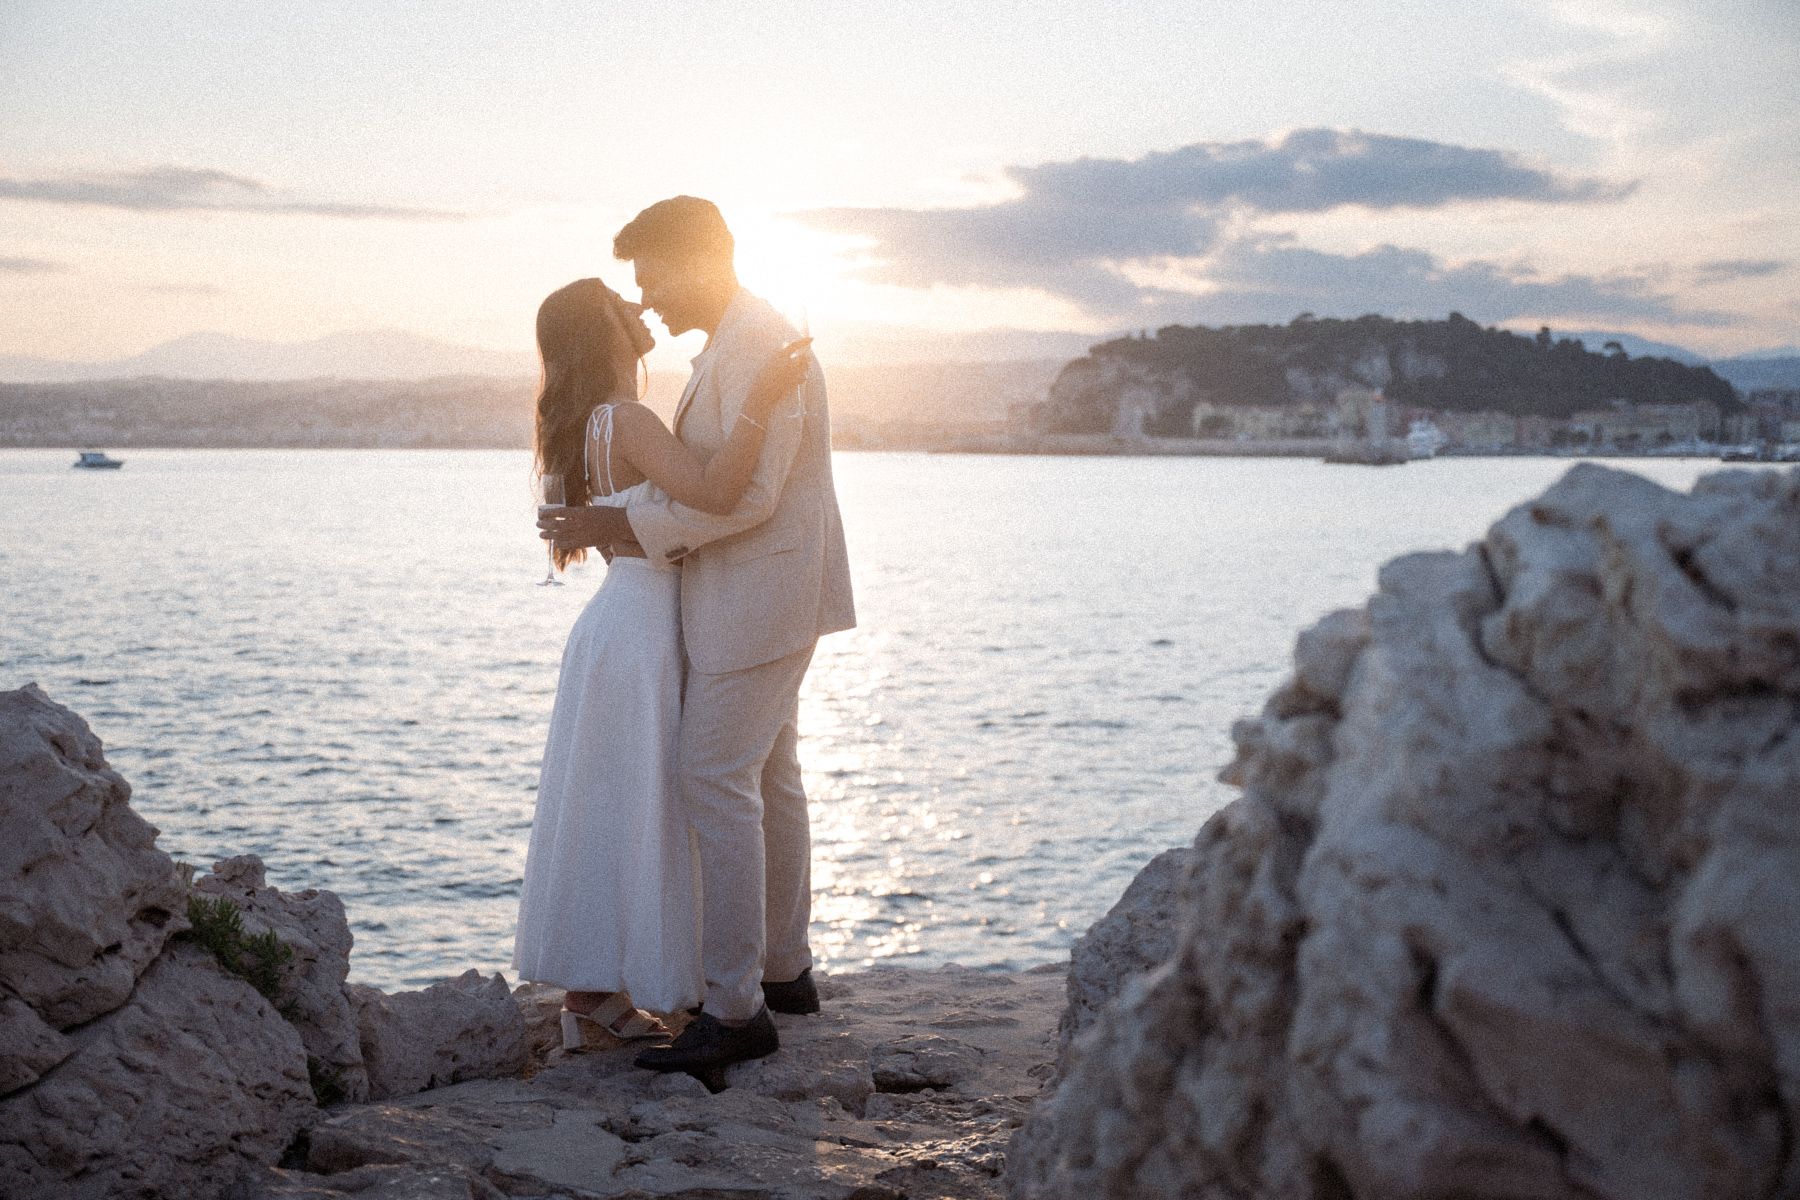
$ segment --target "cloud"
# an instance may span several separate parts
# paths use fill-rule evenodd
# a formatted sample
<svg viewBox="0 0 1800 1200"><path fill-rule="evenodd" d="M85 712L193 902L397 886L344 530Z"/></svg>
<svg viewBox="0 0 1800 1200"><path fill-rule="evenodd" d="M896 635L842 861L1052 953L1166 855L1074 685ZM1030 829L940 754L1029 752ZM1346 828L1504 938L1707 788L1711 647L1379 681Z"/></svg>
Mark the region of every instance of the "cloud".
<svg viewBox="0 0 1800 1200"><path fill-rule="evenodd" d="M1436 209L1456 204L1502 201L1579 205L1619 199L1633 188L1594 178L1569 176L1528 164L1502 151L1469 148L1419 139L1331 129L1302 129L1271 140L1200 143L1131 160L1087 158L1007 169L1005 176L1019 189L1017 197L988 206L946 209L828 208L792 214L812 227L872 239L874 246L866 274L877 281L917 288L935 284L1036 288L1071 299L1100 314L1129 309L1157 296L1129 280L1123 263L1198 259L1213 251L1233 215L1315 213L1342 207Z"/></svg>
<svg viewBox="0 0 1800 1200"><path fill-rule="evenodd" d="M1555 23L1554 51L1502 64L1500 73L1518 86L1552 103L1564 128L1599 143L1613 159L1656 176L1679 170L1691 181L1702 177L1732 188L1754 181L1762 190L1786 193L1800 142L1800 124L1793 121L1793 65L1800 50L1800 26L1792 0L1557 0L1540 6Z"/></svg>
<svg viewBox="0 0 1800 1200"><path fill-rule="evenodd" d="M1218 289L1202 297L1161 297L1156 307L1198 322L1284 321L1308 309L1320 315L1353 316L1372 311L1403 317L1440 317L1454 310L1486 323L1517 319L1587 316L1711 326L1729 324L1728 314L1684 308L1644 276L1572 274L1545 277L1530 268L1479 261L1450 264L1423 250L1385 245L1357 254L1336 254L1303 247L1284 237L1244 238L1221 248L1206 264L1205 274Z"/></svg>
<svg viewBox="0 0 1800 1200"><path fill-rule="evenodd" d="M464 219L465 214L435 209L367 204L351 204L284 198L262 181L218 170L160 166L135 171L70 174L51 178L24 179L0 177L0 199L78 206L98 206L143 212L203 211L320 216L337 218L442 221Z"/></svg>
<svg viewBox="0 0 1800 1200"><path fill-rule="evenodd" d="M1139 291L1112 263L1151 257L1192 257L1210 249L1219 223L1211 217L1167 209L1133 211L1116 207L1097 212L1029 197L983 208L936 210L878 209L826 209L800 215L810 226L874 238L881 261L867 272L876 281L923 288L936 284L1037 288L1104 309L1129 303Z"/></svg>
<svg viewBox="0 0 1800 1200"><path fill-rule="evenodd" d="M0 274L41 274L66 272L69 268L64 264L48 260L29 257L0 257Z"/></svg>
<svg viewBox="0 0 1800 1200"><path fill-rule="evenodd" d="M1295 130L1276 140L1200 143L1131 160L1084 159L1011 169L1006 174L1030 194L1084 207L1102 204L1136 207L1220 207L1236 204L1267 213L1318 212L1350 204L1373 208L1438 208L1459 202L1501 200L1563 203L1613 200L1632 189L1597 179L1566 176L1527 164L1502 151L1463 147L1421 139L1324 128Z"/></svg>
<svg viewBox="0 0 1800 1200"><path fill-rule="evenodd" d="M1697 284L1707 285L1746 279L1767 277L1785 270L1790 265L1783 260L1765 259L1729 259L1699 263L1694 268L1694 277Z"/></svg>

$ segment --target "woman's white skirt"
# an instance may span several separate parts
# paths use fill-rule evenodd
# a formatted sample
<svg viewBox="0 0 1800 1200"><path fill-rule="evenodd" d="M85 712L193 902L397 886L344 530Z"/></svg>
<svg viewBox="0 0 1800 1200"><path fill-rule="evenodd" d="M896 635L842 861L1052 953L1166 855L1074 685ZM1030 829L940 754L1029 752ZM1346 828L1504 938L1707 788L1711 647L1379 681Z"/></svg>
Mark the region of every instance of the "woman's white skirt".
<svg viewBox="0 0 1800 1200"><path fill-rule="evenodd" d="M702 992L694 851L675 789L682 669L679 617L679 572L635 558L617 558L571 630L565 649L541 773L522 891L513 965L522 978L583 991L629 991L638 1007L673 1013L700 1003Z"/></svg>

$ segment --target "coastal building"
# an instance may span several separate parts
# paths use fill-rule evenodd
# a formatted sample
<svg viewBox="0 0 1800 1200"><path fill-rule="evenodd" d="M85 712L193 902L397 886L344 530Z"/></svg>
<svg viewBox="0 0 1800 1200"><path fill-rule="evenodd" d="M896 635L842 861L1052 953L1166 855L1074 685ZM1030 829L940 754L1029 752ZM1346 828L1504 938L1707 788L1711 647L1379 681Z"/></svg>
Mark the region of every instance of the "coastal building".
<svg viewBox="0 0 1800 1200"><path fill-rule="evenodd" d="M1522 415L1515 418L1517 433L1516 449L1539 452L1550 450L1556 444L1563 427L1562 422L1540 415Z"/></svg>
<svg viewBox="0 0 1800 1200"><path fill-rule="evenodd" d="M1432 420L1424 417L1412 420L1406 438L1408 456L1412 459L1424 459L1434 457L1447 444L1448 439Z"/></svg>
<svg viewBox="0 0 1800 1200"><path fill-rule="evenodd" d="M1337 409L1313 403L1289 405L1224 405L1208 400L1195 404L1190 417L1191 436L1198 438L1224 438L1242 441L1263 441L1332 436L1339 431Z"/></svg>
<svg viewBox="0 0 1800 1200"><path fill-rule="evenodd" d="M1520 433L1518 418L1511 414L1492 411L1464 412L1448 411L1436 415L1436 422L1448 439L1449 448L1470 452L1503 452L1515 450L1519 447Z"/></svg>
<svg viewBox="0 0 1800 1200"><path fill-rule="evenodd" d="M1748 393L1745 398L1747 409L1728 422L1725 440L1739 444L1762 442L1790 444L1800 443L1800 389L1760 389Z"/></svg>
<svg viewBox="0 0 1800 1200"><path fill-rule="evenodd" d="M1335 427L1328 431L1334 434L1365 439L1374 442L1382 442L1399 433L1404 427L1398 424L1401 414L1398 407L1389 402L1381 390L1359 386L1340 388L1335 397L1336 416Z"/></svg>
<svg viewBox="0 0 1800 1200"><path fill-rule="evenodd" d="M1721 424L1719 409L1709 402L1635 405L1624 400L1614 400L1606 408L1576 412L1567 423L1577 442L1595 450L1639 451L1678 446L1697 446L1718 436Z"/></svg>
<svg viewBox="0 0 1800 1200"><path fill-rule="evenodd" d="M1121 440L1143 441L1148 439L1147 427L1160 407L1161 393L1153 387L1143 384L1124 387L1120 392L1110 435Z"/></svg>

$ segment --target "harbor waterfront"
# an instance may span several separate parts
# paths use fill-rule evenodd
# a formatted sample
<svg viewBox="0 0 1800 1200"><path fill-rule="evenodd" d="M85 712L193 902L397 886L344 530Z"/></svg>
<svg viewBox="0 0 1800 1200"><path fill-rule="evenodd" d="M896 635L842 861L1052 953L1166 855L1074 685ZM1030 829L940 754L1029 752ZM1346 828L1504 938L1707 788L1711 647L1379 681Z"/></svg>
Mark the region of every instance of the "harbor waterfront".
<svg viewBox="0 0 1800 1200"><path fill-rule="evenodd" d="M802 756L814 805L815 951L831 971L886 961L1016 968L1057 958L1158 850L1180 843L1233 793L1212 777L1230 757L1230 722L1251 713L1286 673L1295 631L1372 591L1378 565L1408 550L1461 548L1509 505L1540 492L1570 465L1553 458L1435 459L1389 473L1302 460L988 456L847 452L835 457L862 624L822 642L802 700ZM415 986L470 967L507 970L520 872L561 641L602 574L597 562L570 571L568 588L542 589L527 455L503 451L134 450L125 471L71 472L65 450L1 450L0 686L34 682L87 717L170 853L195 864L253 851L281 888L328 887L344 898L357 940L351 975L382 986ZM1637 458L1614 464L1682 489L1717 461Z"/></svg>

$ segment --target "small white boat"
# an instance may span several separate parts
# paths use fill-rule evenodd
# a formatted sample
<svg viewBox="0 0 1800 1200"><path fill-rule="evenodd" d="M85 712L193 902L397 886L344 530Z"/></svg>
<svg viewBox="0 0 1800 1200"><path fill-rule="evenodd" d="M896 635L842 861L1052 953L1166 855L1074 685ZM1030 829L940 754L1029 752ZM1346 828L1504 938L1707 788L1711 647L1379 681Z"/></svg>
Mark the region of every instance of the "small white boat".
<svg viewBox="0 0 1800 1200"><path fill-rule="evenodd" d="M103 451L83 451L72 465L75 469L117 469L123 466L123 461L111 457Z"/></svg>

